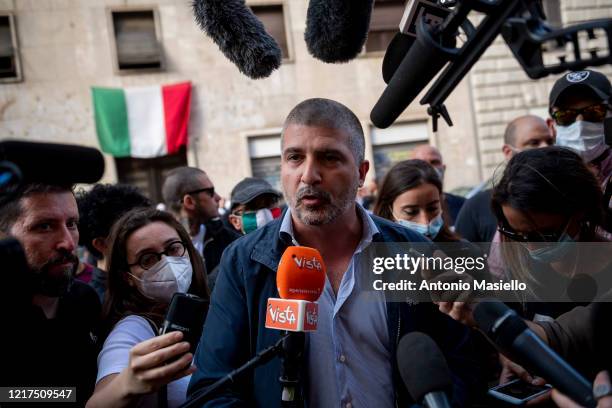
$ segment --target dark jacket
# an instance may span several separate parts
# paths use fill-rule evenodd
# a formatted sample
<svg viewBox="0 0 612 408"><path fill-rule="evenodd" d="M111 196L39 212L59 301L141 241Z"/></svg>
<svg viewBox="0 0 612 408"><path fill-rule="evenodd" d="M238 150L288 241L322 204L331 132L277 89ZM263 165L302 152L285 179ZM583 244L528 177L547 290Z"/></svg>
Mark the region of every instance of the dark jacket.
<svg viewBox="0 0 612 408"><path fill-rule="evenodd" d="M203 258L204 256L206 270L208 274L212 273L218 265L224 250L235 240L242 236L232 228L225 226L221 219L215 219L206 223L206 233L203 240Z"/></svg>
<svg viewBox="0 0 612 408"><path fill-rule="evenodd" d="M221 260L220 271L212 297L209 311L195 359L198 371L192 375L188 391L188 396L217 380L243 364L261 350L274 344L280 337L279 331L266 329L264 325L267 301L271 297L279 297L276 285L276 269L282 254L290 243L278 238L282 217L241 238L228 247ZM472 358L471 341L468 329L441 313L430 302L413 305L387 302L387 320L391 342L391 354L395 355L398 342L404 334L413 331L422 331L434 338L446 356L454 378L454 398L463 401L467 399L468 388L475 387L479 377ZM239 379L232 385L225 388L204 406L243 406L276 407L280 405L281 388L278 380L280 368L279 358L275 358ZM391 222L374 216L374 220L380 232L374 236L374 242L426 241L423 236ZM394 363L393 378L398 403L404 407L411 400L401 380L395 358L391 358Z"/></svg>

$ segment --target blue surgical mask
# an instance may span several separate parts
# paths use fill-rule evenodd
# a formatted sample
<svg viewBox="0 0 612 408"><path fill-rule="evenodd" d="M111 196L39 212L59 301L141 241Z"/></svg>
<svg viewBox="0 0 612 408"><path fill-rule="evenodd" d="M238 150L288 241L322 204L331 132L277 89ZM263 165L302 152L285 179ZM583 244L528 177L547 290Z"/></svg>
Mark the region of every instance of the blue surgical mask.
<svg viewBox="0 0 612 408"><path fill-rule="evenodd" d="M533 250L528 250L530 256L533 260L547 264L561 260L572 247L575 242L567 233L563 233L559 240L554 243L550 243L544 247Z"/></svg>
<svg viewBox="0 0 612 408"><path fill-rule="evenodd" d="M401 219L396 221L401 225L411 229L424 235L431 239L435 239L444 224L443 218L441 213L434 218L427 224L423 224Z"/></svg>

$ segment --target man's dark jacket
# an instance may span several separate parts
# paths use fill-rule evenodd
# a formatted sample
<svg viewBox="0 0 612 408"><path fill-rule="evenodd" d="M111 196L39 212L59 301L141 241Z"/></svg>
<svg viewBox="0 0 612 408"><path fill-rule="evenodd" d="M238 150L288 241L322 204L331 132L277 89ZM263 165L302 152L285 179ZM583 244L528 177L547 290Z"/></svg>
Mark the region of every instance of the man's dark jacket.
<svg viewBox="0 0 612 408"><path fill-rule="evenodd" d="M276 285L276 269L283 252L290 243L278 238L282 217L236 241L226 249L221 260L219 274L195 360L198 371L192 375L188 391L188 397L242 365L260 351L274 344L280 337L280 331L265 328L265 316L268 297L279 297ZM401 380L395 358L397 345L404 334L413 331L420 331L430 335L444 352L453 376L455 400L466 401L469 392L480 384L468 329L441 313L431 303L412 304L387 302L386 307L393 368L393 378L398 406L405 406L412 401ZM278 357L269 362L225 388L204 406L209 407L255 406L268 408L280 406L281 388L279 382L280 363ZM378 217L373 216L380 233L374 236L373 242L410 242L427 241L422 235Z"/></svg>
<svg viewBox="0 0 612 408"><path fill-rule="evenodd" d="M220 262L223 252L230 244L242 235L232 228L225 226L221 219L215 219L206 223L206 233L203 240L203 254L206 270L208 274L213 273Z"/></svg>

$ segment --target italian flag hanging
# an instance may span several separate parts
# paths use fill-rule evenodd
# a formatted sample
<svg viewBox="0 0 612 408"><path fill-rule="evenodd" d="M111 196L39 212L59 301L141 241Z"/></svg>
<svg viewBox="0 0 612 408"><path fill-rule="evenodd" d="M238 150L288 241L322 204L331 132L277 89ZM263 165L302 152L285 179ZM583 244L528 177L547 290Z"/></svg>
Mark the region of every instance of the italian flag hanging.
<svg viewBox="0 0 612 408"><path fill-rule="evenodd" d="M187 129L189 120L191 96L191 82L185 82L171 85L124 88L110 88L92 87L93 105L97 134L101 148L105 152L117 157L151 158L176 153L180 147L187 144Z"/></svg>

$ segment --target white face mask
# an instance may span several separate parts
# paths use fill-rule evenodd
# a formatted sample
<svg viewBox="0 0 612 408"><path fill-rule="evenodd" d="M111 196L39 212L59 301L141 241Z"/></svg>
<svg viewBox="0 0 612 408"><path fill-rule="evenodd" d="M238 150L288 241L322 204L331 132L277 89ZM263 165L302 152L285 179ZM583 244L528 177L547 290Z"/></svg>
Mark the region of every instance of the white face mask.
<svg viewBox="0 0 612 408"><path fill-rule="evenodd" d="M191 284L193 272L191 262L188 256L178 257L174 257L162 256L161 260L148 270L145 270L141 278L139 278L130 273L139 283L139 288L144 295L155 300L165 302L170 302L174 293L186 293Z"/></svg>
<svg viewBox="0 0 612 408"><path fill-rule="evenodd" d="M585 162L591 162L602 154L607 148L604 138L604 128L603 123L597 123L585 121L576 121L568 126L556 126L557 133L556 140L556 145L573 149L582 157Z"/></svg>

